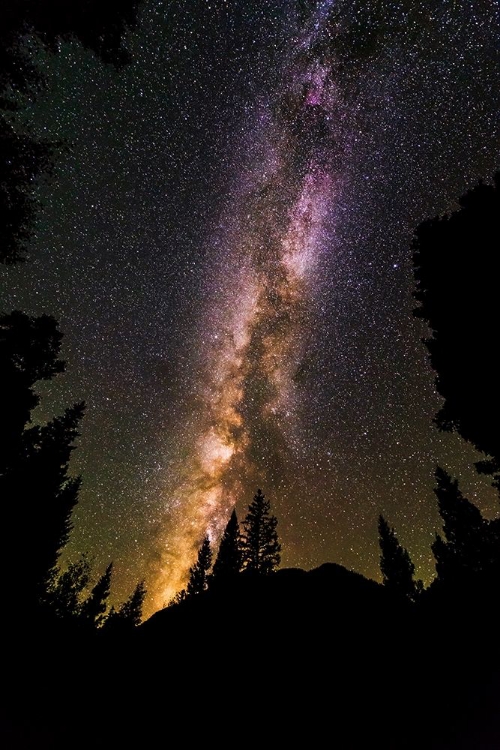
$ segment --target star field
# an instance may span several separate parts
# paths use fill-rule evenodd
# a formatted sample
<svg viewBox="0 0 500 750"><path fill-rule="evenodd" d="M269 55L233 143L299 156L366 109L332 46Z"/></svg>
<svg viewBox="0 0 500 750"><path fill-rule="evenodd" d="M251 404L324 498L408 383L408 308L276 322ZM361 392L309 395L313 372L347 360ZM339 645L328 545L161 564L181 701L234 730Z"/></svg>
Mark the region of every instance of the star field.
<svg viewBox="0 0 500 750"><path fill-rule="evenodd" d="M456 436L439 433L431 423L439 404L424 345L425 327L413 317L411 237L419 221L454 208L458 196L480 179L489 180L499 163L500 99L498 3L430 2L426 8L412 2L367 3L348 2L288 3L192 2L188 13L183 2L145 1L139 29L128 39L134 62L118 73L75 45L64 45L57 56L38 55L48 86L22 113L38 134L67 141L52 178L38 187L43 205L28 265L2 270L3 308L54 314L63 332L67 374L44 386L40 420L83 398L88 406L72 468L84 476L68 556L88 550L99 569L115 560L115 597L123 600L139 578L146 577L149 613L163 604L181 583L206 530L216 539L235 502L241 517L259 484L272 502L283 549L282 565L309 567L331 560L378 578L377 515L383 512L413 557L419 575L429 582L433 569L429 544L438 525L432 486L437 461L462 479L464 492L489 516L496 512L496 496L472 466L478 455Z"/></svg>

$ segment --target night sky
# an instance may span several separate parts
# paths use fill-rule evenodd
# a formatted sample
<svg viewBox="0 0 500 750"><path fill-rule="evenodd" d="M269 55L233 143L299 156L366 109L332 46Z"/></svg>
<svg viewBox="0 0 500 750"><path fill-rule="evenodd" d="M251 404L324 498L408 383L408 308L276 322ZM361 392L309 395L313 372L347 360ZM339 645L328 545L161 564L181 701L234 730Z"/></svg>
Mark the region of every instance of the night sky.
<svg viewBox="0 0 500 750"><path fill-rule="evenodd" d="M455 208L457 198L481 179L489 181L500 164L500 33L497 0L412 2L232 0L145 0L139 28L128 40L134 63L118 72L76 45L63 45L58 55L37 54L48 86L23 114L38 135L67 141L52 178L38 187L43 205L27 264L1 270L3 309L55 315L63 332L67 373L40 388L44 400L35 417L46 420L81 398L88 405L71 470L84 478L66 559L87 551L99 573L110 560L115 562L114 600L123 600L143 576L148 586L147 615L162 606L182 585L204 534L217 541L235 502L241 519L258 486L262 488L278 519L283 565L310 568L329 560L379 579L376 521L380 511L388 518L427 583L433 574L430 544L439 523L432 486L436 462L461 478L463 491L490 517L497 511L497 496L472 465L480 456L456 436L439 433L431 421L440 403L422 339L428 332L414 316L411 235L420 221Z"/></svg>

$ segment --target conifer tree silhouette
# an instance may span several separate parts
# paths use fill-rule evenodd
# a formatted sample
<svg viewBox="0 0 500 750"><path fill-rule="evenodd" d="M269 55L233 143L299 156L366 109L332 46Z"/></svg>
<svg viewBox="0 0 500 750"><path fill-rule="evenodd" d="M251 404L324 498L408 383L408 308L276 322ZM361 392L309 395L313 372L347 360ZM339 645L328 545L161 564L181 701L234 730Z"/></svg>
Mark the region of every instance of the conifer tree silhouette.
<svg viewBox="0 0 500 750"><path fill-rule="evenodd" d="M413 243L416 287L414 294L420 305L413 313L428 323L433 335L425 341L436 375L436 388L445 401L434 419L441 430L457 432L490 458L477 463L477 468L496 477L495 483L500 482L500 402L497 373L497 352L493 343L497 338L500 313L498 282L500 274L500 255L496 250L500 233L500 173L496 173L492 186L481 183L460 198L460 209L451 214L426 221L418 226Z"/></svg>
<svg viewBox="0 0 500 750"><path fill-rule="evenodd" d="M242 565L242 560L241 539L238 521L236 511L233 510L221 539L217 557L213 568L212 577L212 582L217 583L229 580L240 572Z"/></svg>
<svg viewBox="0 0 500 750"><path fill-rule="evenodd" d="M438 466L435 473L437 485L434 491L438 499L438 509L443 521L444 538L437 533L432 549L436 562L436 571L439 580L457 580L465 576L485 570L489 566L490 551L490 525L483 517L478 508L462 495L457 480L452 478L445 470ZM491 529L497 529L493 523Z"/></svg>
<svg viewBox="0 0 500 750"><path fill-rule="evenodd" d="M58 329L56 320L49 316L31 317L20 311L15 311L0 318L0 372L2 387L0 394L1 417L0 424L0 478L11 469L21 449L24 429L30 421L32 412L38 405L40 400L33 387L39 381L52 379L56 374L64 372L66 364L58 358L62 337Z"/></svg>
<svg viewBox="0 0 500 750"><path fill-rule="evenodd" d="M89 595L82 605L80 617L84 623L92 627L98 628L102 626L104 622L108 599L110 591L113 563L110 563L103 574L96 583Z"/></svg>
<svg viewBox="0 0 500 750"><path fill-rule="evenodd" d="M82 555L78 560L69 564L66 570L57 576L54 574L49 584L47 593L44 597L44 602L59 619L67 621L76 621L80 617L82 608L81 597L90 579L91 566L86 556Z"/></svg>
<svg viewBox="0 0 500 750"><path fill-rule="evenodd" d="M212 561L212 555L210 541L207 535L205 537L199 551L196 563L190 569L189 578L186 590L186 596L189 598L203 593L208 588L208 577Z"/></svg>
<svg viewBox="0 0 500 750"><path fill-rule="evenodd" d="M245 571L257 574L266 575L271 573L279 566L281 559L281 546L278 540L276 517L270 514L270 503L259 488L249 506L247 515L243 521L244 533L242 544L243 564Z"/></svg>
<svg viewBox="0 0 500 750"><path fill-rule="evenodd" d="M89 0L73 3L62 3L51 0L3 0L0 30L0 263L14 263L24 260L39 205L34 188L36 178L42 174L50 174L54 165L56 149L62 144L34 138L32 132L26 128L20 117L13 127L12 118L19 106L17 99L12 97L12 91L35 98L45 80L41 69L27 52L25 40L28 35L36 36L38 45L43 45L47 51L56 52L62 41L77 40L86 48L91 50L105 62L120 67L130 61L130 55L123 43L126 31L136 24L139 0Z"/></svg>
<svg viewBox="0 0 500 750"><path fill-rule="evenodd" d="M3 546L3 553L17 561L10 583L12 596L21 608L23 599L27 606L33 607L43 597L47 586L55 572L59 556L68 539L72 528L71 515L77 502L81 479L68 476L70 454L74 447L73 443L78 436L78 424L85 408L83 403L66 410L64 415L54 419L46 425L29 428L23 435L22 449L14 464L1 480L5 505L5 519L12 534ZM16 548L21 538L23 542L22 554Z"/></svg>
<svg viewBox="0 0 500 750"><path fill-rule="evenodd" d="M25 606L32 610L44 595L48 584L54 581L59 554L70 536L72 511L77 502L81 479L68 476L69 462L85 405L77 404L45 425L29 426L32 411L40 401L33 387L39 380L48 380L64 370L64 363L57 358L62 336L54 319L46 315L36 319L17 311L0 319L0 379L4 386L1 395L3 417L0 421L0 494L3 504L3 523L8 532L1 547L0 560L5 570L11 569L12 573L6 582L6 599L19 614Z"/></svg>
<svg viewBox="0 0 500 750"><path fill-rule="evenodd" d="M125 633L130 631L139 626L141 622L144 600L147 592L144 581L140 581L128 599L116 610L113 606L103 624L106 630L118 633Z"/></svg>
<svg viewBox="0 0 500 750"><path fill-rule="evenodd" d="M415 582L414 577L415 568L408 552L399 542L394 529L390 527L383 515L380 515L378 521L379 545L381 550L380 565L384 586L398 596L411 601L415 601L418 593L422 586L421 581Z"/></svg>

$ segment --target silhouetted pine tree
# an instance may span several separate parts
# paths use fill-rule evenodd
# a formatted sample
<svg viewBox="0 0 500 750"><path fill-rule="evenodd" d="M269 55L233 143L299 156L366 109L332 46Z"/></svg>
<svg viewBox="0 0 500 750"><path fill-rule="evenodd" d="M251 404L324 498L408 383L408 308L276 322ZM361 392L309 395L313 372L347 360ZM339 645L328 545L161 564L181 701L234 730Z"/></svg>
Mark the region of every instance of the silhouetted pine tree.
<svg viewBox="0 0 500 750"><path fill-rule="evenodd" d="M476 465L481 471L494 474L500 489L500 402L497 374L497 353L493 342L497 339L500 314L500 298L498 294L498 280L500 273L500 255L496 250L500 233L500 173L496 173L492 185L479 184L459 199L460 208L451 214L425 221L417 227L413 244L416 287L414 295L421 305L414 312L428 323L433 335L425 341L436 375L436 387L444 400L435 420L440 428L449 431L455 430L491 458Z"/></svg>
<svg viewBox="0 0 500 750"><path fill-rule="evenodd" d="M259 488L248 509L247 517L243 520L244 532L242 543L243 567L248 572L264 575L272 573L280 564L280 558L281 546L278 540L276 517L270 514L270 503Z"/></svg>
<svg viewBox="0 0 500 750"><path fill-rule="evenodd" d="M24 606L31 608L43 597L47 585L55 571L60 553L67 541L72 527L71 516L78 499L80 479L68 477L69 462L74 441L78 436L78 424L83 414L85 404L78 404L44 426L35 426L23 432L22 449L14 465L10 467L0 482L4 504L4 523L8 532L3 549L12 571L9 582L11 598L21 610Z"/></svg>
<svg viewBox="0 0 500 750"><path fill-rule="evenodd" d="M88 0L84 2L62 3L51 0L2 0L2 21L0 25L0 263L13 263L23 260L32 231L38 205L35 189L35 180L41 173L49 174L54 164L54 150L61 145L35 139L20 117L13 126L12 115L18 108L19 93L35 97L43 83L43 67L35 64L26 47L26 37L36 35L38 42L54 53L62 41L77 40L86 48L94 51L103 61L120 66L129 61L130 56L123 43L126 30L136 24L139 0Z"/></svg>
<svg viewBox="0 0 500 750"><path fill-rule="evenodd" d="M217 584L229 580L239 573L242 567L242 560L241 539L236 511L233 510L221 539L217 557L213 568L212 577L212 581Z"/></svg>
<svg viewBox="0 0 500 750"><path fill-rule="evenodd" d="M380 514L378 522L379 544L381 550L380 567L382 573L384 586L397 595L414 602L422 586L421 581L415 582L414 577L415 569L408 552L399 542L394 529L390 527L384 517Z"/></svg>
<svg viewBox="0 0 500 750"><path fill-rule="evenodd" d="M72 528L71 515L77 502L81 479L68 476L69 462L75 439L79 436L78 426L84 412L84 404L80 403L66 410L63 416L55 418L45 426L31 428L25 434L26 463L25 468L29 474L24 481L20 480L21 494L29 504L31 540L24 540L31 545L28 555L31 560L31 571L38 570L37 579L40 585L57 563L61 551L68 539Z"/></svg>
<svg viewBox="0 0 500 750"><path fill-rule="evenodd" d="M32 388L38 381L50 379L65 370L65 363L58 359L62 338L62 334L58 331L55 319L49 316L31 317L20 311L15 311L0 318L0 378L2 385L0 392L1 417L0 422L0 478L15 468L22 446L24 429L31 419L31 412L38 406L40 399Z"/></svg>
<svg viewBox="0 0 500 750"><path fill-rule="evenodd" d="M444 540L438 533L432 549L436 562L436 571L439 580L453 580L485 570L489 566L490 556L490 524L483 518L479 509L463 496L458 486L458 481L438 466L436 472L437 485L434 491L438 499L438 507L443 523ZM491 529L497 529L492 524Z"/></svg>
<svg viewBox="0 0 500 750"><path fill-rule="evenodd" d="M186 601L187 597L187 594L186 589L182 589L175 594L170 601L169 600L168 606L172 606L180 604Z"/></svg>
<svg viewBox="0 0 500 750"><path fill-rule="evenodd" d="M146 594L146 590L144 581L140 581L137 585L130 597L117 609L112 607L104 623L106 630L120 633L127 632L140 625L142 617L142 612L144 601Z"/></svg>
<svg viewBox="0 0 500 750"><path fill-rule="evenodd" d="M205 537L199 551L196 563L190 569L190 573L186 591L187 598L203 593L207 589L208 583L208 577L212 561L212 555L210 543L208 536Z"/></svg>
<svg viewBox="0 0 500 750"><path fill-rule="evenodd" d="M69 621L71 620L76 621L80 617L82 609L81 598L84 590L88 584L90 577L90 564L85 555L82 555L78 561L69 564L67 569L56 577L55 574L49 584L47 593L44 598L44 602L57 617L63 620Z"/></svg>
<svg viewBox="0 0 500 750"><path fill-rule="evenodd" d="M110 563L105 572L96 583L87 599L83 603L80 615L82 622L92 627L99 628L104 623L108 597L110 592L111 580L113 563Z"/></svg>
<svg viewBox="0 0 500 750"><path fill-rule="evenodd" d="M4 542L1 546L0 561L3 570L12 570L5 583L5 599L10 609L19 613L25 608L32 609L44 594L47 584L54 580L59 554L67 540L71 527L71 513L77 501L80 479L68 477L68 467L74 441L78 435L78 424L85 406L79 403L47 424L28 427L32 411L40 401L33 388L37 381L50 379L65 368L58 356L62 336L54 319L47 316L34 318L17 311L0 318L0 380L3 386L0 396L2 418L0 422L0 494L3 510Z"/></svg>

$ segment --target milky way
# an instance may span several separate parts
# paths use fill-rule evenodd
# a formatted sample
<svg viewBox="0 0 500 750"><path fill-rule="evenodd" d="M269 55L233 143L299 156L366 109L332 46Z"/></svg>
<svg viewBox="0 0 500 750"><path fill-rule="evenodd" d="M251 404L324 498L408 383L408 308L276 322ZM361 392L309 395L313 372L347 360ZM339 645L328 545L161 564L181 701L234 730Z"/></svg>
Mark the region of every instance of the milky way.
<svg viewBox="0 0 500 750"><path fill-rule="evenodd" d="M167 539L161 579L158 585L161 598L173 595L184 582L205 533L216 542L228 519L228 509L234 506L245 487L268 485L267 471L289 448L294 416L294 378L302 362L304 336L310 335L308 310L316 258L326 240L324 227L334 189L340 178L333 168L340 150L342 105L331 62L313 51L320 44L332 2L326 2L314 13L305 31L292 41L292 53L288 52L277 101L271 101L262 116L263 163L259 165L257 182L240 197L242 217L235 216L234 246L225 248L229 267L241 270L225 279L232 287L232 313L223 333L214 333L222 346L209 363L204 399L208 425L196 442L196 452L188 478L175 493L175 511Z"/></svg>
<svg viewBox="0 0 500 750"><path fill-rule="evenodd" d="M426 581L432 574L430 543L438 522L431 488L436 460L461 477L465 491L487 513L495 512L495 499L471 467L477 455L455 436L442 435L431 426L439 403L421 339L426 332L412 316L411 236L419 221L453 207L458 196L479 179L489 180L500 160L500 100L498 3L414 2L239 2L194 0L190 2L145 1L139 30L129 40L134 63L118 74L75 45L63 44L59 56L39 55L48 86L23 115L41 135L68 140L52 179L38 188L44 205L32 247L30 265L3 271L5 307L56 315L63 330L67 375L43 389L43 405L36 417L45 419L83 397L88 406L72 470L83 474L82 490L67 558L89 551L98 571L114 559L113 601L125 598L140 577L147 578L149 614L181 586L204 533L216 540L235 503L240 519L258 486L262 487L278 518L284 565L310 567L331 559L375 578L378 574L376 518L382 511L394 525Z"/></svg>

